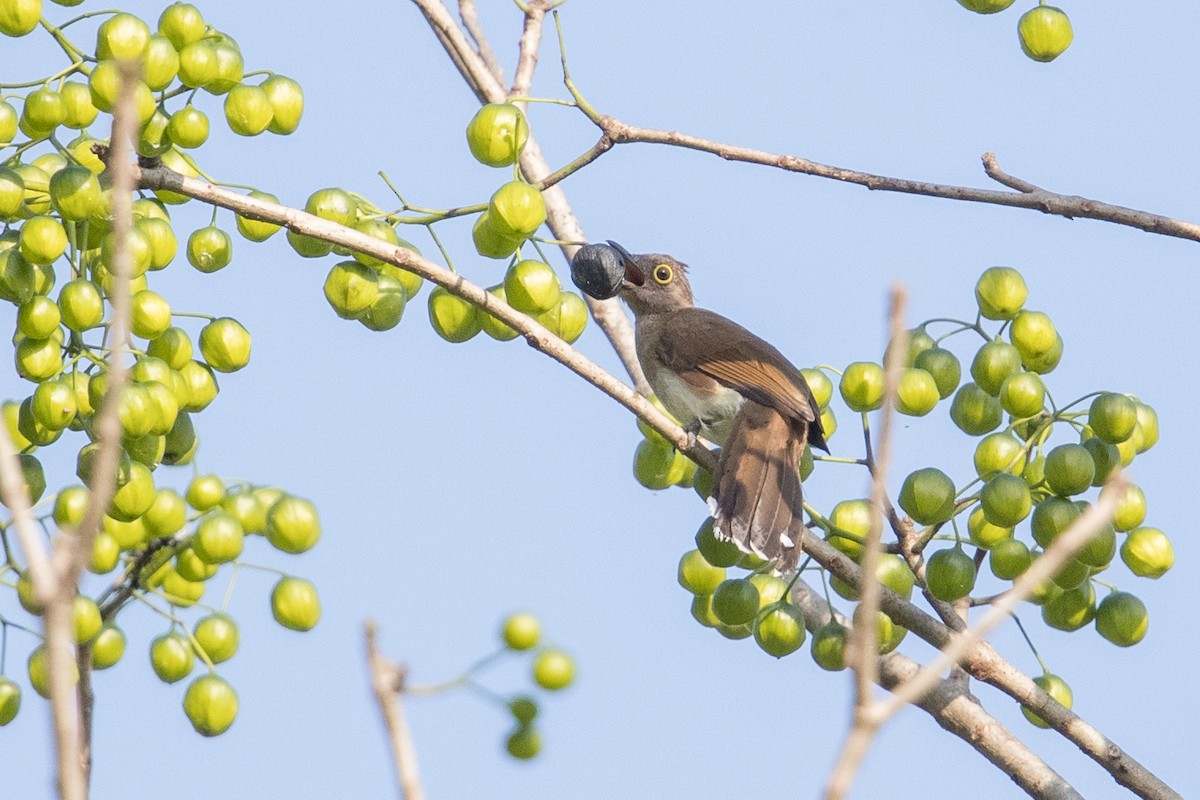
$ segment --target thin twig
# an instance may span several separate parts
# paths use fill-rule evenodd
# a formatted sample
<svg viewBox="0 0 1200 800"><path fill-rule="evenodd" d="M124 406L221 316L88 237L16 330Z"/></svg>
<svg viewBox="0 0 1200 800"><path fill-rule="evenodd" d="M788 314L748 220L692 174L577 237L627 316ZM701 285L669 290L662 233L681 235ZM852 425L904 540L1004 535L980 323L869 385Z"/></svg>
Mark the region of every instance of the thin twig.
<svg viewBox="0 0 1200 800"><path fill-rule="evenodd" d="M500 82L504 81L503 69L489 43L479 22L475 0L460 0L459 5L460 16L465 27L475 42L477 51L490 73Z"/></svg>
<svg viewBox="0 0 1200 800"><path fill-rule="evenodd" d="M904 321L906 294L900 286L893 286L889 307L889 347L885 361L884 384L878 452L869 457L872 467L871 497L872 503L871 523L861 561L863 578L860 588L860 599L850 640L850 663L855 673L855 700L851 727L826 785L825 800L840 800L845 797L878 729L873 713L872 686L879 681L876 616L879 612L880 584L876 576L876 568L880 555L883 526L888 504L886 478L891 455L892 433L899 381L908 344Z"/></svg>
<svg viewBox="0 0 1200 800"><path fill-rule="evenodd" d="M381 712L387 732L402 800L424 800L425 796L420 777L413 738L405 717L400 697L404 689L406 669L381 656L377 644L378 627L374 621L368 620L363 623L367 662L371 678L372 689Z"/></svg>
<svg viewBox="0 0 1200 800"><path fill-rule="evenodd" d="M509 97L523 97L530 94L533 76L537 66L545 13L545 8L541 0L534 0L526 6L524 30L519 41L518 61L514 76L514 80L509 92ZM527 103L516 102L523 111L527 109Z"/></svg>

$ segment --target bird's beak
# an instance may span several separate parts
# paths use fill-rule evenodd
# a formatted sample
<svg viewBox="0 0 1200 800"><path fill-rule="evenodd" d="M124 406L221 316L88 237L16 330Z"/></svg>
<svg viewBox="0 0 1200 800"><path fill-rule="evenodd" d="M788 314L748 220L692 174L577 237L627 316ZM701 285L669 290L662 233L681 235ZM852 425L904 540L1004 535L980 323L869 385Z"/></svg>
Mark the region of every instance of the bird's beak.
<svg viewBox="0 0 1200 800"><path fill-rule="evenodd" d="M645 283L645 274L637 264L631 254L623 247L612 240L608 240L608 244L617 252L620 257L624 270L624 277L625 281L637 287L642 287Z"/></svg>

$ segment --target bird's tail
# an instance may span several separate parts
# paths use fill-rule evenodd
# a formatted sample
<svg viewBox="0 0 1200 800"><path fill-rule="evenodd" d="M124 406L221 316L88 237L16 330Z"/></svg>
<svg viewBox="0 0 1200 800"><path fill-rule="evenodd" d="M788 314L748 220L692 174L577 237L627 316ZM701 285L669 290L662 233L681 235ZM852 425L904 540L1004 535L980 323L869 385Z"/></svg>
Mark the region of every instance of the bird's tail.
<svg viewBox="0 0 1200 800"><path fill-rule="evenodd" d="M799 464L806 445L807 425L794 423L772 408L748 400L741 406L720 454L714 475L714 529L719 538L731 540L742 550L776 562L775 569L782 574L795 570L799 559L804 531L802 493Z"/></svg>

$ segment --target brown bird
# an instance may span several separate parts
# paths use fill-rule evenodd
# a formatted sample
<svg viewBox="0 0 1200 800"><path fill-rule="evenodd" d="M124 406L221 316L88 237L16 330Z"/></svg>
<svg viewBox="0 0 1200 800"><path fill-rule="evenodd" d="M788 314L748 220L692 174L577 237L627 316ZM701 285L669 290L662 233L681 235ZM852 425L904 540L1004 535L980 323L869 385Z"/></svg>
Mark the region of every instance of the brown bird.
<svg viewBox="0 0 1200 800"><path fill-rule="evenodd" d="M789 572L797 567L804 532L800 462L807 444L828 451L815 398L799 370L772 345L735 323L711 311L695 307L685 264L663 254L634 255L610 240L624 270L618 291L635 314L636 352L645 375L660 400L693 437L697 434L722 446L714 475L712 506L717 536L734 541L742 550L775 561L778 572Z"/></svg>

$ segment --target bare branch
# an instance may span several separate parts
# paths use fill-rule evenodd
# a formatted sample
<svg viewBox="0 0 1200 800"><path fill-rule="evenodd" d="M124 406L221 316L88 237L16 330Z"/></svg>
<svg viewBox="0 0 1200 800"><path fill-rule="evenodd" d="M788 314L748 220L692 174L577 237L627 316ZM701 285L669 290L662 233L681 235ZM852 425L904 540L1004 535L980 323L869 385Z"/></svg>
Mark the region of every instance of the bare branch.
<svg viewBox="0 0 1200 800"><path fill-rule="evenodd" d="M1109 479L1096 504L1088 509L1054 541L1051 545L1009 589L998 596L986 613L965 633L952 635L950 642L935 659L927 665L910 681L900 686L878 709L881 722L896 713L904 704L913 702L937 682L940 672L955 663L973 645L1015 611L1017 605L1054 574L1112 520L1119 498L1129 483L1118 472Z"/></svg>
<svg viewBox="0 0 1200 800"><path fill-rule="evenodd" d="M1055 701L1029 677L1010 663L985 641L977 641L967 649L959 661L970 675L993 686L1031 710L1111 774L1116 782L1144 798L1179 798L1177 794L1157 776L1080 716ZM881 592L880 607L885 614L920 638L940 649L948 646L952 633L946 625L884 586ZM861 585L862 571L858 565L823 539L805 536L803 550L826 569L855 586Z"/></svg>
<svg viewBox="0 0 1200 800"><path fill-rule="evenodd" d="M508 95L502 84L491 73L481 57L471 46L465 34L454 22L441 0L413 0L451 57L464 79L482 102L497 103L506 101ZM648 396L651 391L636 355L633 338L633 326L616 299L600 301L584 296L594 319L605 333L638 391ZM543 193L547 208L547 223L557 240L565 242L586 242L587 238L560 187L551 184ZM553 173L532 134L528 139L520 159L522 172L528 182L537 183ZM560 248L569 263L578 245L568 244Z"/></svg>
<svg viewBox="0 0 1200 800"><path fill-rule="evenodd" d="M1075 195L1066 195L1041 189L1031 183L1008 175L999 169L994 153L983 155L986 175L1017 191L1009 192L944 184L885 176L829 165L793 155L784 155L713 141L681 132L632 126L611 116L592 113L581 105L591 120L616 144L639 142L674 146L709 153L727 160L758 164L788 171L860 185L872 190L903 193L1035 210L1069 219L1087 218L1140 229L1155 234L1200 241L1200 224L1141 210L1133 209Z"/></svg>
<svg viewBox="0 0 1200 800"><path fill-rule="evenodd" d="M904 326L905 291L896 285L891 292L889 314L889 347L885 361L884 386L878 452L871 457L872 471L871 497L873 513L861 561L863 578L850 641L850 660L856 676L853 724L827 782L825 793L826 800L840 800L848 793L854 777L873 740L880 723L875 718L871 687L879 681L878 668L876 617L879 611L880 584L876 577L876 567L880 556L882 532L888 501L886 475L890 460L893 421L899 383L908 336Z"/></svg>
<svg viewBox="0 0 1200 800"><path fill-rule="evenodd" d="M1023 790L1032 797L1060 800L1081 800L1081 796L1036 753L1030 749L987 712L963 685L943 680L915 704L931 716L941 727L961 739L1008 776ZM834 613L817 592L799 580L793 588L792 599L803 610L809 630L814 630ZM920 669L920 665L897 650L878 660L880 684L889 689L906 681ZM845 625L848 621L838 615L839 620Z"/></svg>
<svg viewBox="0 0 1200 800"><path fill-rule="evenodd" d="M503 69L495 55L485 34L479 22L475 0L460 0L459 5L460 16L466 29L475 43L477 51L488 70L498 82L503 83L504 79Z"/></svg>
<svg viewBox="0 0 1200 800"><path fill-rule="evenodd" d="M371 677L372 688L383 718L392 752L398 783L403 800L424 800L425 795L420 778L413 738L405 717L400 697L403 691L406 673L405 668L386 659L378 652L377 641L378 628L374 621L368 619L364 624L364 633L367 662Z"/></svg>
<svg viewBox="0 0 1200 800"><path fill-rule="evenodd" d="M518 62L512 86L509 92L510 97L522 97L530 94L533 76L537 66L545 13L545 8L541 0L533 0L526 8L524 29L519 42ZM517 104L524 110L527 104L522 102Z"/></svg>

